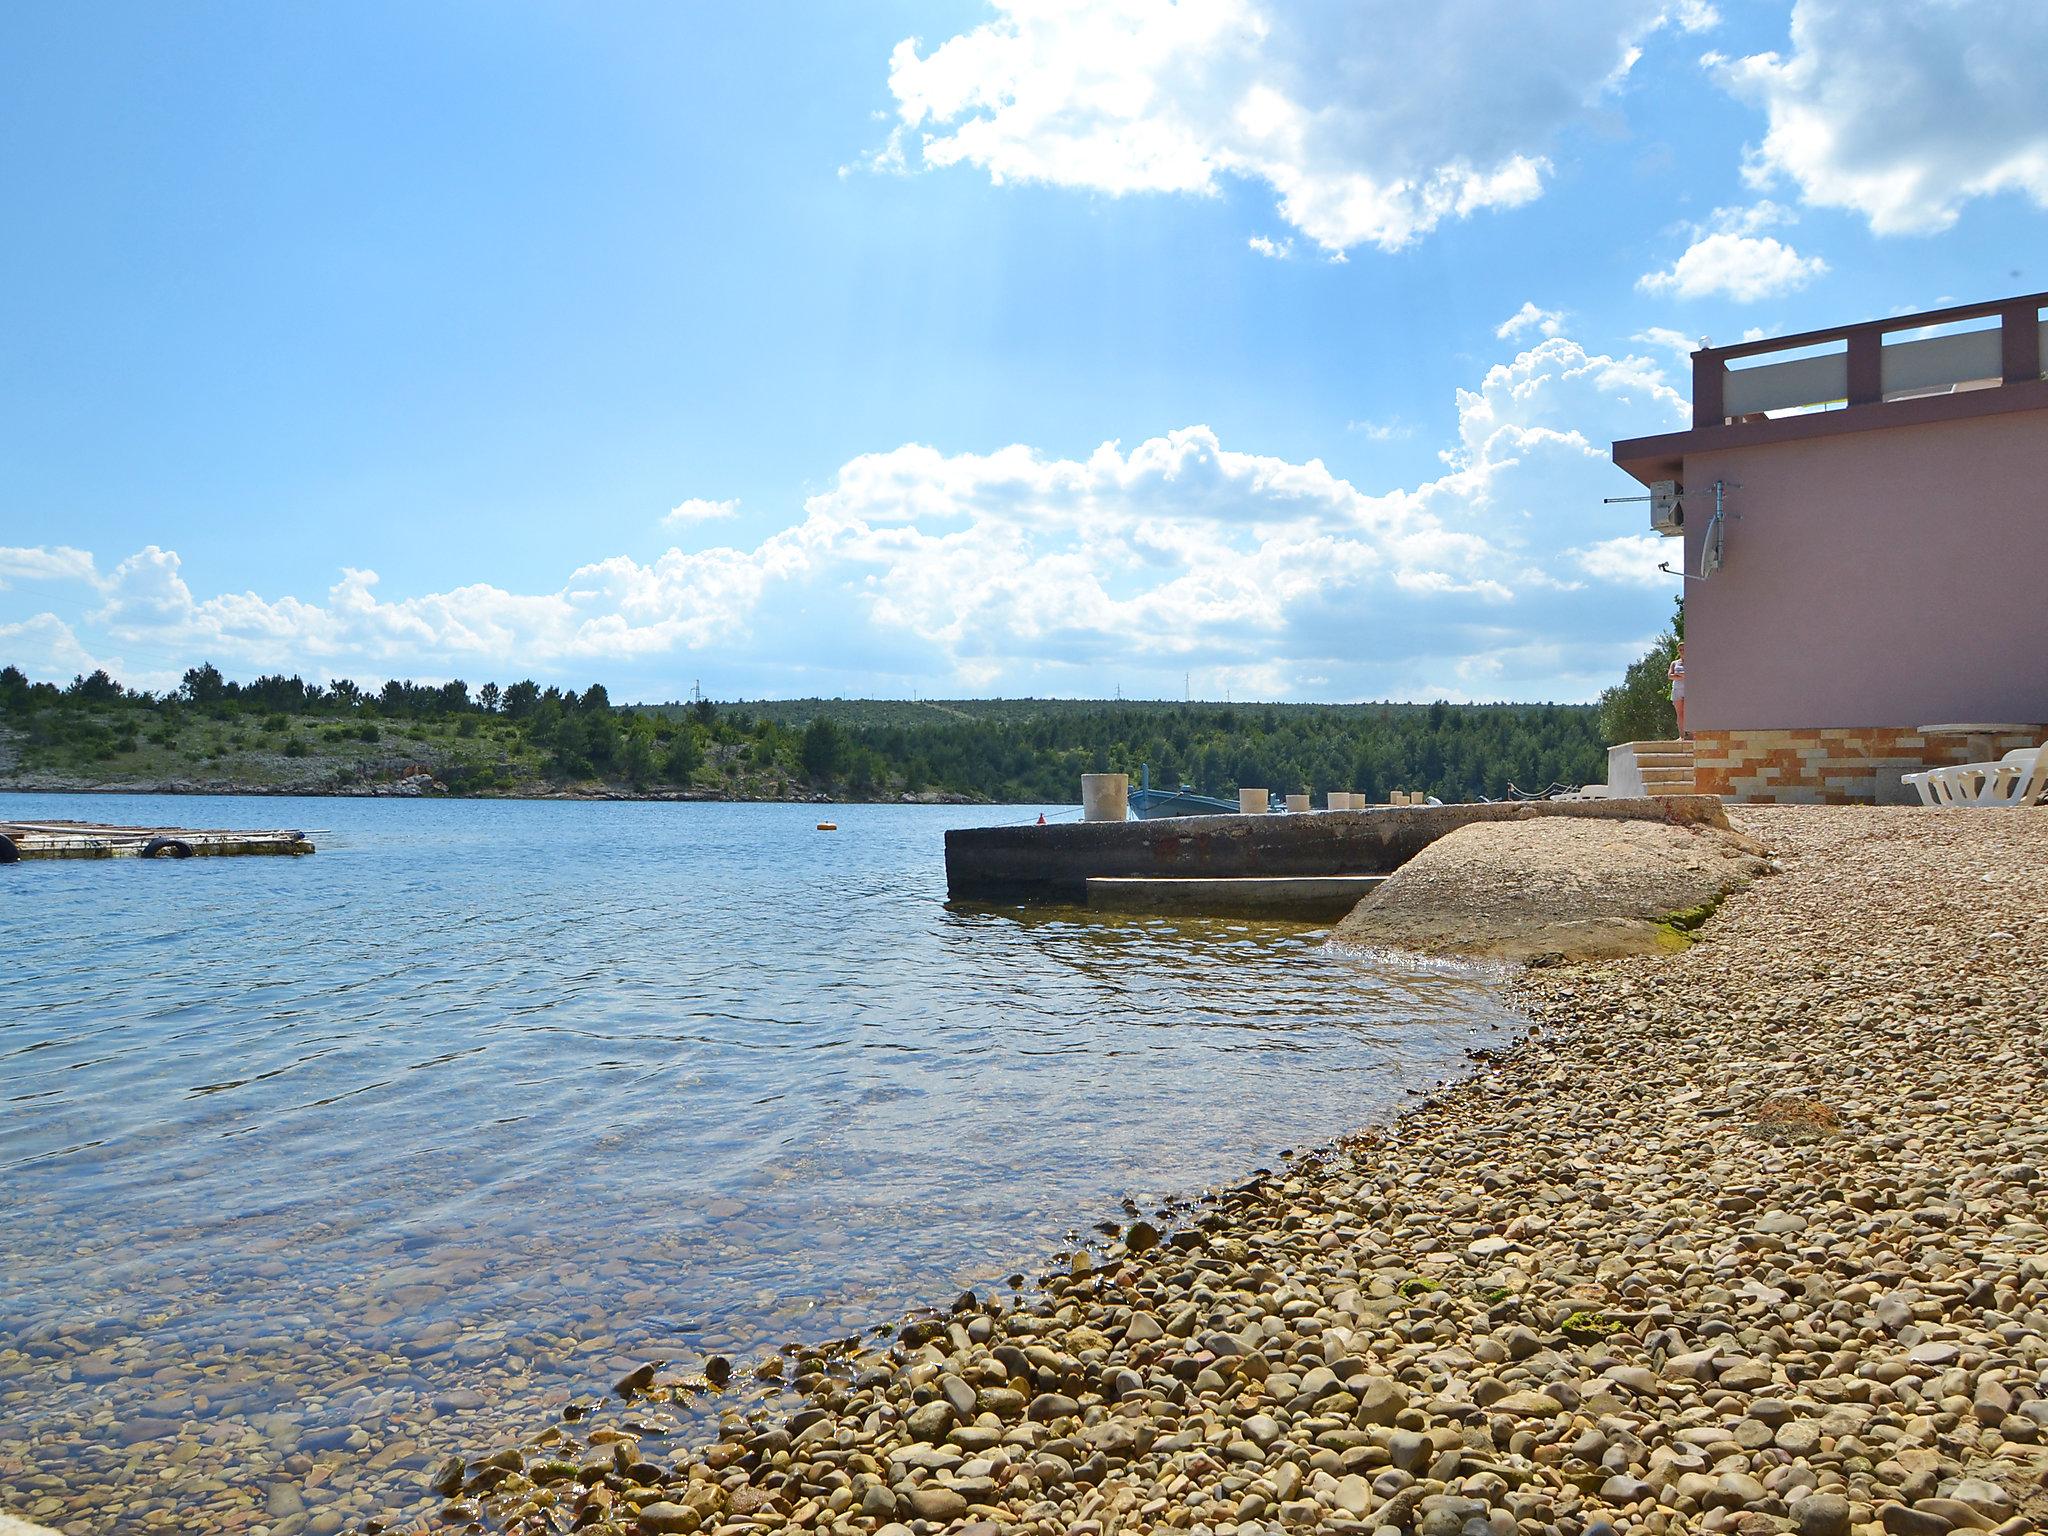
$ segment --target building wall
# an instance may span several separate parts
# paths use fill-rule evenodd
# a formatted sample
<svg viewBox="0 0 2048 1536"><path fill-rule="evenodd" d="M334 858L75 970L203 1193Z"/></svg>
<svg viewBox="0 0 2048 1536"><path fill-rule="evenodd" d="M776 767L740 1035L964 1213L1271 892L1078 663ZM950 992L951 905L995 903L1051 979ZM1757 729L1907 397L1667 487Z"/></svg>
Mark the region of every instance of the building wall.
<svg viewBox="0 0 2048 1536"><path fill-rule="evenodd" d="M1970 742L1962 737L1928 737L1912 730L1879 727L1734 730L1705 730L1694 733L1696 792L1752 803L1864 803L1891 799L1917 802L1917 793L1899 788L1900 773L1974 760ZM1994 737L1988 746L1991 758L2038 742L2033 732Z"/></svg>
<svg viewBox="0 0 2048 1536"><path fill-rule="evenodd" d="M1686 581L1688 727L1696 734L1886 728L1897 731L1935 722L2048 722L2048 413L2033 411L1689 455L1684 464L1686 570L1697 573L1717 476L1730 480L1723 568L1707 581Z"/></svg>

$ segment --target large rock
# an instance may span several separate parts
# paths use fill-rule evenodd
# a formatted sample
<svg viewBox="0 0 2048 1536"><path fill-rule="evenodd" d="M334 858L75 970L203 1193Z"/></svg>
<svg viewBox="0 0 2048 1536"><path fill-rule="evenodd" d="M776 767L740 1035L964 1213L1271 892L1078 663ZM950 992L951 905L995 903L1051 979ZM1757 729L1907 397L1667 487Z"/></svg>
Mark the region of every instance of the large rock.
<svg viewBox="0 0 2048 1536"><path fill-rule="evenodd" d="M1554 953L1576 958L1608 956L1684 947L1689 932L1719 901L1769 867L1756 847L1738 834L1708 825L1560 817L1467 825L1429 844L1339 924L1333 938L1342 945L1512 962Z"/></svg>

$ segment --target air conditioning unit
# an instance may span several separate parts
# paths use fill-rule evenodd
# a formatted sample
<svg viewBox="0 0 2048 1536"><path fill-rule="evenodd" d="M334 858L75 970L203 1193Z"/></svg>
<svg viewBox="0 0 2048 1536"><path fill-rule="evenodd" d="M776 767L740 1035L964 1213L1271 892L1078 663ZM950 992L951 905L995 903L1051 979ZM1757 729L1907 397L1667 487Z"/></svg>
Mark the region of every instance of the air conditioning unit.
<svg viewBox="0 0 2048 1536"><path fill-rule="evenodd" d="M1652 530L1660 534L1676 535L1682 532L1683 516L1680 484L1672 479L1652 482L1650 500Z"/></svg>

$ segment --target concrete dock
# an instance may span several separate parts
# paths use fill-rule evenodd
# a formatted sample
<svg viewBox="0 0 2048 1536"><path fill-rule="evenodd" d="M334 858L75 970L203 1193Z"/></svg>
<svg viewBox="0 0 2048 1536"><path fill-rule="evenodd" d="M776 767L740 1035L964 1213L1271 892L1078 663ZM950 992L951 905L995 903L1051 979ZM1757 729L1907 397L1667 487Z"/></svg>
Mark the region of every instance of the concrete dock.
<svg viewBox="0 0 2048 1536"><path fill-rule="evenodd" d="M0 821L0 865L34 859L173 858L266 855L310 855L315 846L300 830L243 830L116 826L70 821Z"/></svg>
<svg viewBox="0 0 2048 1536"><path fill-rule="evenodd" d="M1563 815L1597 819L1651 819L1690 824L1726 825L1725 814L1713 796L1670 796L1623 800L1493 803L1281 814L1219 815L1152 820L954 829L945 834L949 897L957 901L990 903L1086 903L1091 879L1179 877L1209 880L1304 878L1390 874L1435 839L1470 823Z"/></svg>
<svg viewBox="0 0 2048 1536"><path fill-rule="evenodd" d="M1345 916L1388 877L1381 875L1341 875L1262 877L1090 877L1086 883L1088 907L1114 911L1331 923Z"/></svg>

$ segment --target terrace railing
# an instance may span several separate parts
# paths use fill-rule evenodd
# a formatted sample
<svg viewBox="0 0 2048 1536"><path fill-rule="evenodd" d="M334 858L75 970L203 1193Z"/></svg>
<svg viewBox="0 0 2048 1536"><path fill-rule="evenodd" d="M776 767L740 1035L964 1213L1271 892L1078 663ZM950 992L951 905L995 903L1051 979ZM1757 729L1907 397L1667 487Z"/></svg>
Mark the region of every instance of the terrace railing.
<svg viewBox="0 0 2048 1536"><path fill-rule="evenodd" d="M2048 292L1932 311L1700 351L1692 354L1694 428L1718 426L1726 422L1836 407L1853 408L1898 400L2042 380L2048 351L2048 326L2042 319ZM1966 329L1949 329L1988 318L1993 324ZM1767 362L1745 362L1784 353L1799 354Z"/></svg>

